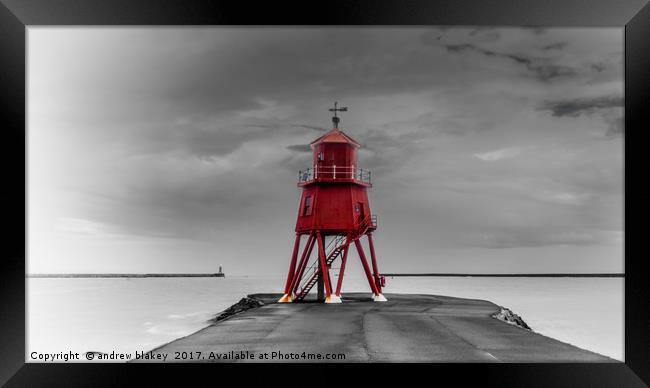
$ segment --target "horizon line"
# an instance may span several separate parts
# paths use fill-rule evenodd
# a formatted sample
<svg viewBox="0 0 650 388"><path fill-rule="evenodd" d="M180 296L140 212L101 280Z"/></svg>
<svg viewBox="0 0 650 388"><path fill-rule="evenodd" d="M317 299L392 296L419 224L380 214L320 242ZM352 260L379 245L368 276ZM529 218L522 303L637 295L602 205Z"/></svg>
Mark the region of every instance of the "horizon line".
<svg viewBox="0 0 650 388"><path fill-rule="evenodd" d="M625 277L625 273L384 273L383 276L390 277ZM31 278L73 277L176 277L220 277L226 274L223 272L216 272L212 273L45 273L25 274L26 277Z"/></svg>
<svg viewBox="0 0 650 388"><path fill-rule="evenodd" d="M64 277L74 277L79 278L90 277L137 277L141 278L150 277L225 277L225 272L215 272L213 273L66 273L32 274L25 274L26 277L31 278L41 278Z"/></svg>
<svg viewBox="0 0 650 388"><path fill-rule="evenodd" d="M415 277L420 276L443 277L447 276L450 277L625 277L625 273L386 273L382 276L401 277L407 277L411 276Z"/></svg>

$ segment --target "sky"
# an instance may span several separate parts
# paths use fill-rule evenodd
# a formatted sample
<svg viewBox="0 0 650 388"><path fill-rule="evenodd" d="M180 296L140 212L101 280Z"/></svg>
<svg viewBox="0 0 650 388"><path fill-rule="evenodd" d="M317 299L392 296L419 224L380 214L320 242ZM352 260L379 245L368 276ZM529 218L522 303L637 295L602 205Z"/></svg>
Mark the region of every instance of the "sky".
<svg viewBox="0 0 650 388"><path fill-rule="evenodd" d="M358 166L372 171L373 187L369 189L370 207L380 217L375 242L381 272L408 272L623 272L623 28L501 28L479 27L375 28L63 28L29 27L28 32L28 273L147 272L216 272L220 264L231 275L285 275L292 248L300 191L296 185L297 171L309 167L312 158L307 145L332 127L329 109L335 100L350 109L342 114L341 129L361 143Z"/></svg>

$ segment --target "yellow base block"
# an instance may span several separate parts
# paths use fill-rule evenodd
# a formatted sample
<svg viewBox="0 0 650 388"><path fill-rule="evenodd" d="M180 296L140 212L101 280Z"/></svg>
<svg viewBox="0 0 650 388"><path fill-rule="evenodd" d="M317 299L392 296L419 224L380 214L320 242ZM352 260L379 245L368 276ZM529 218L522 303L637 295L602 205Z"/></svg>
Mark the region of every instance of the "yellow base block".
<svg viewBox="0 0 650 388"><path fill-rule="evenodd" d="M290 303L294 300L293 299L290 295L286 294L285 293L278 301L278 303Z"/></svg>

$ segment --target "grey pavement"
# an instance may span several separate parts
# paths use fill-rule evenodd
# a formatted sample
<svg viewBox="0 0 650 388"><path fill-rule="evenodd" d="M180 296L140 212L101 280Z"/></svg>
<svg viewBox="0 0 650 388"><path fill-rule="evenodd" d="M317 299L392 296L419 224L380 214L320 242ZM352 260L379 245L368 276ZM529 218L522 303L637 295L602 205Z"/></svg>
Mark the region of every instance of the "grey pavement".
<svg viewBox="0 0 650 388"><path fill-rule="evenodd" d="M186 357L185 361L230 362L235 361L292 362L327 362L331 360L316 357L342 353L345 357L334 362L619 362L606 357L498 320L490 316L499 310L498 306L488 301L429 295L385 294L389 302L372 302L369 294L343 294L343 304L324 304L309 302L280 304L275 302L281 294L259 294L253 296L268 304L238 314L153 350L151 354L167 354L167 361L174 361L176 353ZM246 354L255 359L233 359L236 355ZM278 358L280 353L286 356L282 359Z"/></svg>

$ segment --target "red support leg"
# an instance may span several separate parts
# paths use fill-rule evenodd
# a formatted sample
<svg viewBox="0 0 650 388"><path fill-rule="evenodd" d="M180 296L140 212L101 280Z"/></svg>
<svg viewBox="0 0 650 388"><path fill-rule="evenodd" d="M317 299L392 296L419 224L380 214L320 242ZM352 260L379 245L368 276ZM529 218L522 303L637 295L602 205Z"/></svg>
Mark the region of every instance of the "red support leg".
<svg viewBox="0 0 650 388"><path fill-rule="evenodd" d="M377 300L377 298L381 295L378 290L373 280L367 260L361 244L359 240L355 240L355 245L357 250L365 272L368 281L371 289L373 293L373 300Z"/></svg>
<svg viewBox="0 0 650 388"><path fill-rule="evenodd" d="M330 290L333 290L332 283L332 281L329 271L330 266L329 265L327 266L328 272L328 278L329 286ZM324 238L324 245L326 241ZM326 257L327 259L327 255L326 253Z"/></svg>
<svg viewBox="0 0 650 388"><path fill-rule="evenodd" d="M342 280L343 282L344 273L347 260L347 256L349 247L349 245L346 245L343 251L343 253L341 265L339 273L335 295L340 298L341 294Z"/></svg>
<svg viewBox="0 0 650 388"><path fill-rule="evenodd" d="M315 237L312 233L308 239L307 243L303 251L301 259L297 269L297 273L294 277L292 283L290 287L292 297L297 292L297 288L299 285L305 270L315 242Z"/></svg>
<svg viewBox="0 0 650 388"><path fill-rule="evenodd" d="M375 283L380 294L382 290L381 287L380 274L378 268L375 252L373 240L372 235L372 233L368 233L367 236L370 250L372 267L373 268L373 272Z"/></svg>
<svg viewBox="0 0 650 388"><path fill-rule="evenodd" d="M296 236L293 250L287 279L285 284L284 293L286 295L290 293L290 286L292 282L295 275L295 271L297 258L299 250L300 244L301 235L296 233Z"/></svg>
<svg viewBox="0 0 650 388"><path fill-rule="evenodd" d="M332 291L330 282L329 277L329 272L328 267L326 261L326 257L324 243L322 235L318 231L317 233L318 247L319 251L320 269L324 284L325 288L325 303L331 303L331 297Z"/></svg>
<svg viewBox="0 0 650 388"><path fill-rule="evenodd" d="M287 303L292 301L290 290L290 286L293 280L295 273L296 261L299 249L301 234L296 234L289 270L286 281L284 291L284 295L277 301L280 303Z"/></svg>
<svg viewBox="0 0 650 388"><path fill-rule="evenodd" d="M331 274L329 274L329 266L328 268L328 281L330 290L333 290L331 278Z"/></svg>

